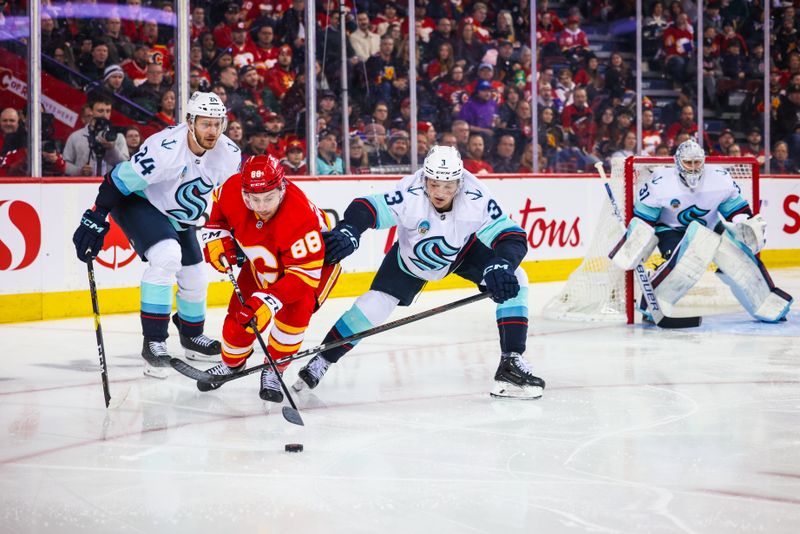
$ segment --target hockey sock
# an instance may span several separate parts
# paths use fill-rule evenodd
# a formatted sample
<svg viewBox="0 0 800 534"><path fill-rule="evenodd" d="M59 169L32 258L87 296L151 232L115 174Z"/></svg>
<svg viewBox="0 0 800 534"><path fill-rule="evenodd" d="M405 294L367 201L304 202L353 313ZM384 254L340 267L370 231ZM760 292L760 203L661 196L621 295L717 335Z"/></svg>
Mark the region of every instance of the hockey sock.
<svg viewBox="0 0 800 534"><path fill-rule="evenodd" d="M373 325L356 305L353 305L336 323L326 336L323 343L337 340L348 337L373 327ZM336 362L356 345L359 341L355 341L322 353L323 357L327 360L332 363Z"/></svg>
<svg viewBox="0 0 800 534"><path fill-rule="evenodd" d="M499 332L501 352L505 353L512 352L516 352L521 354L525 352L528 327L528 287L521 287L517 296L507 301L497 305L496 312L496 318Z"/></svg>
<svg viewBox="0 0 800 534"><path fill-rule="evenodd" d="M180 330L183 335L190 338L198 336L203 333L206 307L206 301L194 302L190 302L185 300L178 295L176 299L178 316L180 325Z"/></svg>
<svg viewBox="0 0 800 534"><path fill-rule="evenodd" d="M142 329L144 337L154 341L165 341L168 335L168 327L171 309L172 309L172 286L152 284L147 282L141 282L141 317Z"/></svg>

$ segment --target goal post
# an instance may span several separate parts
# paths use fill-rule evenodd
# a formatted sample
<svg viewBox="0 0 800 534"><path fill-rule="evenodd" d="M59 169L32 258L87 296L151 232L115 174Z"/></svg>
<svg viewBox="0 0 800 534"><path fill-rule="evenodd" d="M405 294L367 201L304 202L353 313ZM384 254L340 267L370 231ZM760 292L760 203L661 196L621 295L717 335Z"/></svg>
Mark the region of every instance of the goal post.
<svg viewBox="0 0 800 534"><path fill-rule="evenodd" d="M620 322L633 323L636 300L639 296L631 272L623 272L608 259L608 253L621 237L623 229L614 215L607 196L603 195L598 221L581 264L569 277L561 291L545 305L543 312L545 317L555 319L601 322ZM609 183L627 224L632 219L635 196L639 188L657 168L675 165L673 157L657 157L632 156L612 160ZM760 199L758 161L752 157L737 158L714 156L706 156L705 165L720 165L729 171L755 214L759 211ZM686 309L701 308L705 310L716 307L723 308L737 304L726 286L713 275L714 266L677 305ZM644 264L651 269L661 261L657 250Z"/></svg>

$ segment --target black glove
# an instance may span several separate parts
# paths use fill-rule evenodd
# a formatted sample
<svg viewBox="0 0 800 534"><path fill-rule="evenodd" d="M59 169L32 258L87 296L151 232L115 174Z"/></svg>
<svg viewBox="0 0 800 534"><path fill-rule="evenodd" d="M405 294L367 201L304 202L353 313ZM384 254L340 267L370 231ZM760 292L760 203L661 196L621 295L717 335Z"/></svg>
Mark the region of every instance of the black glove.
<svg viewBox="0 0 800 534"><path fill-rule="evenodd" d="M83 215L79 226L73 235L73 242L75 245L78 259L83 262L87 262L95 258L101 249L105 234L109 231L109 226L105 219L104 215L95 211L87 210Z"/></svg>
<svg viewBox="0 0 800 534"><path fill-rule="evenodd" d="M353 226L346 223L340 223L329 232L323 232L322 234L325 247L325 264L336 264L354 252L359 247L359 233Z"/></svg>
<svg viewBox="0 0 800 534"><path fill-rule="evenodd" d="M486 266L483 273L484 281L493 301L499 304L516 297L520 290L520 286L511 264L508 260L501 258L493 258Z"/></svg>

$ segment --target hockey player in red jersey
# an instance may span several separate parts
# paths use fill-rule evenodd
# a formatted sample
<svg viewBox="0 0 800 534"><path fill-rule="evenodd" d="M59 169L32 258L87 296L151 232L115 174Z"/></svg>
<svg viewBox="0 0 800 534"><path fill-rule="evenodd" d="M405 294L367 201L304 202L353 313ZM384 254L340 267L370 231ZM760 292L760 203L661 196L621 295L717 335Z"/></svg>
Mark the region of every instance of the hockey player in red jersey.
<svg viewBox="0 0 800 534"><path fill-rule="evenodd" d="M233 176L214 192L214 201L210 219L202 233L206 260L222 273L227 270L220 258L225 257L229 266L236 262L235 240L247 258L238 276L238 283L245 299L243 307L235 294L231 298L223 327L222 363L207 371L217 375L228 375L243 371L248 357L252 354L255 334L248 325L254 318L260 332L268 332L268 352L274 360L295 354L299 349L312 314L324 301L335 283L341 268L337 265L323 266L324 249L320 231L330 229L326 215L313 204L297 186L285 179L283 168L278 160L270 155L253 156L244 163L241 172ZM277 376L268 366L261 374L260 398L274 402L282 402L283 397ZM198 390L207 391L220 387L198 381ZM288 364L277 367L281 373Z"/></svg>

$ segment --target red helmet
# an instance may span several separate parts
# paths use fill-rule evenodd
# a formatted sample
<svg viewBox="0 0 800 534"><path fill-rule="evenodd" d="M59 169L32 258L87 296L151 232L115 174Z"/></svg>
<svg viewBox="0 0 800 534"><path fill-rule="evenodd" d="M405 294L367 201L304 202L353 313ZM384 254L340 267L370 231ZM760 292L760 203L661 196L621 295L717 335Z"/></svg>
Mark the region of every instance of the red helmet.
<svg viewBox="0 0 800 534"><path fill-rule="evenodd" d="M270 155L257 155L249 158L244 164L241 171L242 181L242 190L246 193L262 193L271 191L277 188L282 188L284 184L284 168L276 158Z"/></svg>

